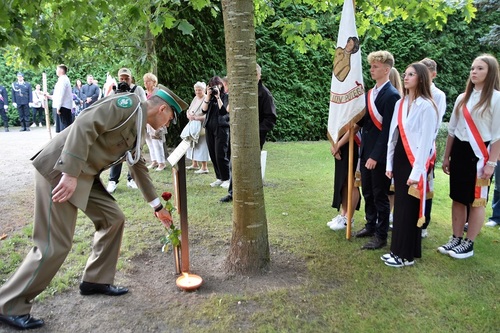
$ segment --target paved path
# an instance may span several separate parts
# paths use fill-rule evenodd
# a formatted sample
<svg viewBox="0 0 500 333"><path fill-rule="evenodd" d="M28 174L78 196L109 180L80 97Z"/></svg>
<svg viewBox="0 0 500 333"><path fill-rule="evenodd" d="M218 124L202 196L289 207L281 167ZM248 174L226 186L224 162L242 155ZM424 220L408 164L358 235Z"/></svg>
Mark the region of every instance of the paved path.
<svg viewBox="0 0 500 333"><path fill-rule="evenodd" d="M50 140L49 133L46 127L31 128L29 132L19 132L20 127L11 127L9 132L3 132L3 128L0 128L0 235L4 232L11 232L18 227L30 222L32 220L26 220L25 215L32 216L32 211L34 187L34 176L30 158ZM52 138L56 135L53 127L51 127L52 133ZM18 206L22 211L16 210Z"/></svg>

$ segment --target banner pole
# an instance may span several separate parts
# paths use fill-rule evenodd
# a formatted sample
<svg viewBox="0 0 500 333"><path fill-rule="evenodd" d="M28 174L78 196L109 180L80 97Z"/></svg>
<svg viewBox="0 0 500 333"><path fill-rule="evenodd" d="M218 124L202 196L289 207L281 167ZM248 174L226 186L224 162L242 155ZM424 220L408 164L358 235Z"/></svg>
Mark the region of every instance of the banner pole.
<svg viewBox="0 0 500 333"><path fill-rule="evenodd" d="M351 235L351 223L353 215L352 195L353 191L354 183L354 174L353 170L354 160L354 122L351 120L349 124L349 144L348 175L347 179L348 183L347 206L347 218L346 235L346 239L350 241Z"/></svg>

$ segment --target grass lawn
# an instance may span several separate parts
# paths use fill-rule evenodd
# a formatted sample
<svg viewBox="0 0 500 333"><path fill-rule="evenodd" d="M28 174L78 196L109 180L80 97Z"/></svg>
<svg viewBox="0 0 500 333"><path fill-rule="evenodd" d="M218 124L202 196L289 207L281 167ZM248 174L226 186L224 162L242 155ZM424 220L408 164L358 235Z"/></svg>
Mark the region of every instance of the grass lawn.
<svg viewBox="0 0 500 333"><path fill-rule="evenodd" d="M429 237L422 241L423 257L412 267L397 269L385 266L378 257L389 250L366 251L360 249L366 240L345 240L345 232L333 232L325 224L337 213L331 207L333 184L333 159L329 152L329 142L266 143L268 154L265 182L265 195L270 244L273 250L286 251L304 263L307 278L298 285L287 285L268 291L262 291L209 295L195 308L191 308L189 318L173 318L180 331L191 332L398 332L500 332L500 326L500 232L498 228L483 228L475 243L475 256L465 260L456 260L438 253L435 249L446 242L451 233L451 201L448 196L448 178L440 169L436 170L436 188ZM218 204L218 199L226 194L223 188L212 189L208 185L214 178L212 168L210 176L188 174L188 203L190 228L197 234L207 236L200 239L204 246L213 248L226 246L230 239L232 204ZM160 248L159 239L161 232L148 207L139 196L125 189L125 178L123 174L119 190L116 196L127 217L127 222L119 266L119 270L127 271L127 260L136 256L151 248ZM87 219L80 214L73 249L62 269L47 291L40 296L42 300L79 282L82 268L87 258L93 231ZM29 247L30 225L0 244L0 282L4 281L17 266ZM170 174L153 172L152 176L160 192L166 190L172 191ZM355 213L355 231L363 226L363 210ZM248 306L245 313L238 309L238 303ZM489 203L486 216L491 216L491 207Z"/></svg>

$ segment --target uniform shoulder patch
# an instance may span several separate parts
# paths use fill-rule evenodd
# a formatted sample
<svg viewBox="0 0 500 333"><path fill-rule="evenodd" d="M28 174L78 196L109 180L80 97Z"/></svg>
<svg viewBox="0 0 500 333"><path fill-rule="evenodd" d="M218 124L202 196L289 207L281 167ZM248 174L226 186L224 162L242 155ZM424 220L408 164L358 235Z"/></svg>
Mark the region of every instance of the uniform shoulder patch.
<svg viewBox="0 0 500 333"><path fill-rule="evenodd" d="M116 105L121 108L128 108L132 106L133 104L133 102L131 98L127 96L125 96L118 98L116 101Z"/></svg>

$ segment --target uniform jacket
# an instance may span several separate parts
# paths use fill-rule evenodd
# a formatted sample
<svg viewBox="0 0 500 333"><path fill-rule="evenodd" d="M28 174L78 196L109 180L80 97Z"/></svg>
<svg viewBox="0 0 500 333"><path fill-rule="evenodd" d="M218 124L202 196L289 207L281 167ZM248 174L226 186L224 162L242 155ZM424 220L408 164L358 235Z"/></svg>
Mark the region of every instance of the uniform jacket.
<svg viewBox="0 0 500 333"><path fill-rule="evenodd" d="M54 186L59 182L63 172L79 179L75 192L69 201L80 209L85 210L88 201L88 197L94 180L98 180L100 173L115 164L124 160L125 153L135 149L137 136L137 107L142 106L142 130L141 147L145 139L147 110L145 103L141 103L135 94L125 93L102 99L80 113L73 124L60 133L32 158L34 167ZM153 201L157 196L143 158L138 163L128 168L147 202Z"/></svg>
<svg viewBox="0 0 500 333"><path fill-rule="evenodd" d="M21 85L17 80L16 82L12 83L12 101L13 103L17 103L19 105L27 105L32 102L32 88L30 83L24 81Z"/></svg>
<svg viewBox="0 0 500 333"><path fill-rule="evenodd" d="M0 85L0 110L2 111L4 110L4 106L9 104L8 99L8 94L6 90L3 86Z"/></svg>
<svg viewBox="0 0 500 333"><path fill-rule="evenodd" d="M399 92L393 86L390 82L387 82L379 92L375 100L375 104L379 113L383 116L382 126L382 130L378 129L373 122L368 111L365 114L358 124L362 127L362 135L360 151L360 155L361 159L367 161L370 157L379 163L386 163L388 137L395 104L400 98ZM368 105L368 101L366 101L366 105Z"/></svg>

